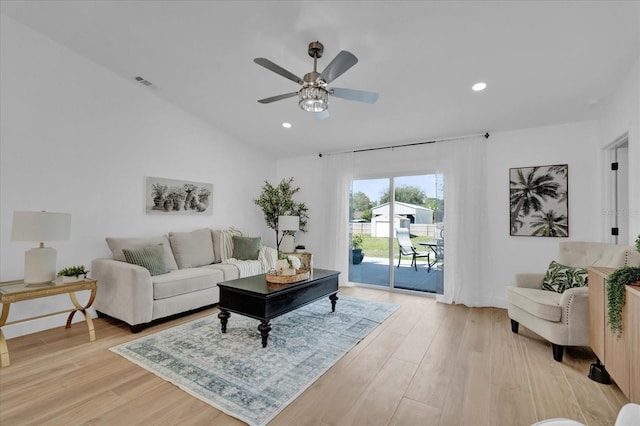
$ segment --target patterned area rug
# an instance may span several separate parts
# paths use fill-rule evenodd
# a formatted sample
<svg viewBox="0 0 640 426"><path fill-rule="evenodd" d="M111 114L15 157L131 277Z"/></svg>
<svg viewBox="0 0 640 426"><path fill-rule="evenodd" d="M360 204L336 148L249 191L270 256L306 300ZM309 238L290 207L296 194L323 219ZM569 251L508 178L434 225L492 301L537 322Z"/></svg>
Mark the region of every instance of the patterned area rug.
<svg viewBox="0 0 640 426"><path fill-rule="evenodd" d="M395 311L399 306L344 296L340 296L333 314L329 299L323 299L271 320L271 329L267 348L262 348L260 334L257 329L260 321L231 313L225 335L221 333L219 319L214 315L163 331L111 348L116 353L150 371L218 409L251 425L265 425L323 374L346 353Z"/></svg>

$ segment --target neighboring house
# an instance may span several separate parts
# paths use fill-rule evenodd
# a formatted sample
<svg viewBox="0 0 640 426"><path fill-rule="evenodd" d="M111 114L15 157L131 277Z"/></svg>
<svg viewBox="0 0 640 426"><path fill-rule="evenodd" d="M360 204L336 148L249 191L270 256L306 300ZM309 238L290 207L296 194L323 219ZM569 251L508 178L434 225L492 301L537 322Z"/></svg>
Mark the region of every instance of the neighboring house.
<svg viewBox="0 0 640 426"><path fill-rule="evenodd" d="M433 210L421 206L400 202L394 202L394 228L409 228L411 224L433 224ZM389 202L378 205L372 209L371 232L371 236L378 237L387 237L389 226Z"/></svg>

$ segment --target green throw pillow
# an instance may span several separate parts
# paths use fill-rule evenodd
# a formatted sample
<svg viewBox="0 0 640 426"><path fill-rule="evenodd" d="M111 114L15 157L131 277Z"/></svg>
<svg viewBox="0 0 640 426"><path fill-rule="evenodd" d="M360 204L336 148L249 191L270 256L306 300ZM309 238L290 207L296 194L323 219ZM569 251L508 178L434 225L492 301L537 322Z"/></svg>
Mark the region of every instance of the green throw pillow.
<svg viewBox="0 0 640 426"><path fill-rule="evenodd" d="M154 245L140 248L130 249L122 249L125 259L129 263L147 268L152 276L168 273L169 269L166 264L164 250L162 244Z"/></svg>
<svg viewBox="0 0 640 426"><path fill-rule="evenodd" d="M569 288L580 287L588 286L588 273L586 269L577 267L572 267L560 264L552 260L543 280L542 289L562 293Z"/></svg>
<svg viewBox="0 0 640 426"><path fill-rule="evenodd" d="M233 244L233 250L232 257L239 260L257 260L260 248L261 241L261 237L254 237L232 236Z"/></svg>

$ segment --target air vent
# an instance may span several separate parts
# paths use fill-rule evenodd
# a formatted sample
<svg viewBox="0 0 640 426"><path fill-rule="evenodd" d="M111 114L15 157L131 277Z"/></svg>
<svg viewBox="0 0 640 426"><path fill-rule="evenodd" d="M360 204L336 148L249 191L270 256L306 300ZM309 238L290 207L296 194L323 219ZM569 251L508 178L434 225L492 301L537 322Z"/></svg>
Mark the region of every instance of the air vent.
<svg viewBox="0 0 640 426"><path fill-rule="evenodd" d="M140 76L136 76L135 79L137 81L142 84L146 86L151 86L152 84L151 82Z"/></svg>

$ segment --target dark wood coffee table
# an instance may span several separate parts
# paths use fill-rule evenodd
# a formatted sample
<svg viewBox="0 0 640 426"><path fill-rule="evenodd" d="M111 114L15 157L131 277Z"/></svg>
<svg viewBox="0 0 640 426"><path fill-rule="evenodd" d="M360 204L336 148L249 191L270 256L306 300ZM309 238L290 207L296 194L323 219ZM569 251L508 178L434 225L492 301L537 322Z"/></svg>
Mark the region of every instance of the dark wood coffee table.
<svg viewBox="0 0 640 426"><path fill-rule="evenodd" d="M332 312L335 312L336 301L338 300L338 278L339 272L335 271L314 268L309 279L304 281L291 284L276 284L268 283L264 274L218 283L220 289L219 316L221 323L222 332L226 333L227 322L232 312L260 320L261 324L257 327L262 337L262 346L266 348L269 332L271 328L269 320L327 296L331 300Z"/></svg>

